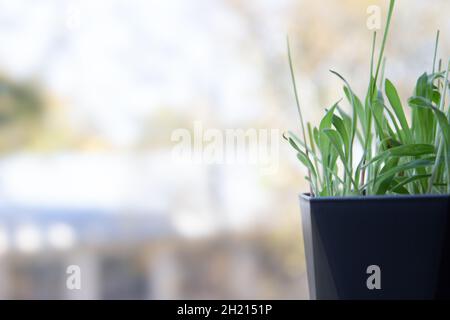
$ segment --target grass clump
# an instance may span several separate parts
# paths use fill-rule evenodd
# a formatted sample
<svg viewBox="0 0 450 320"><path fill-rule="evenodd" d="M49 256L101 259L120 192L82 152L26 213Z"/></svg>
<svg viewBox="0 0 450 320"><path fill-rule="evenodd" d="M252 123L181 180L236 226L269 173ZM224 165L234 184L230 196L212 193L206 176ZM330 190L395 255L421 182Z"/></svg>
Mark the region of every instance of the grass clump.
<svg viewBox="0 0 450 320"><path fill-rule="evenodd" d="M431 73L424 73L418 78L413 95L407 102L412 111L408 122L400 97L394 84L388 79L384 79L384 52L396 0L391 0L385 29L379 53L375 62L376 32L373 38L370 78L365 99L361 100L351 88L350 84L338 72L330 71L343 82L343 92L351 108L351 114L346 113L340 106L341 101L337 102L327 110L318 127L313 127L309 122L305 125L302 114L294 75L292 59L288 40L288 55L292 81L300 120L301 138L292 132L285 132L284 137L296 151L298 160L307 168L311 192L315 196L328 196L414 194L450 194L450 108L446 103L446 97L448 92L450 60L443 71L441 60L436 67L436 58L439 39L439 31L437 35ZM355 159L356 147L363 151L360 158Z"/></svg>

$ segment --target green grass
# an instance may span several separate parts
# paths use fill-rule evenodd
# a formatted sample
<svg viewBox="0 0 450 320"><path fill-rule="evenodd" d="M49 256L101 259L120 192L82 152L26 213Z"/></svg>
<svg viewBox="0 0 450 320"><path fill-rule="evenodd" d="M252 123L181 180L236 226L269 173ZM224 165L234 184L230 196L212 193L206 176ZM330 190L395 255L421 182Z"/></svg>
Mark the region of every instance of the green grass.
<svg viewBox="0 0 450 320"><path fill-rule="evenodd" d="M341 107L342 101L337 102L327 110L318 127L314 127L309 123L304 123L295 77L290 47L288 42L288 57L292 82L300 121L301 139L291 131L285 133L284 137L296 151L298 160L307 168L308 174L306 178L310 183L310 191L315 196L383 195L402 194L450 194L450 108L446 103L449 85L449 77L450 59L443 72L441 60L436 67L439 32L437 34L431 72L422 74L417 80L413 95L407 100L411 116L408 122L401 99L394 84L388 79L384 79L384 54L395 4L395 0L391 0L385 29L376 64L375 60L376 32L373 38L369 83L365 99L361 100L354 92L346 79L335 71L330 71L343 82L343 92L352 110L351 114L347 114ZM358 146L362 151L362 156L355 160L355 151Z"/></svg>

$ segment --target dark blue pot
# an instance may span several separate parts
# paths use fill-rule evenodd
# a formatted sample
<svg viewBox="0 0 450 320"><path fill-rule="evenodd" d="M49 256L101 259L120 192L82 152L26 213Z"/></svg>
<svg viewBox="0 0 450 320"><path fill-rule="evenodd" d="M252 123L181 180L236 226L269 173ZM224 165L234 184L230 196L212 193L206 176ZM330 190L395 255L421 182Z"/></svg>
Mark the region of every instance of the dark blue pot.
<svg viewBox="0 0 450 320"><path fill-rule="evenodd" d="M300 199L310 298L316 299L450 299L450 196L446 195L342 197L312 198L303 193Z"/></svg>

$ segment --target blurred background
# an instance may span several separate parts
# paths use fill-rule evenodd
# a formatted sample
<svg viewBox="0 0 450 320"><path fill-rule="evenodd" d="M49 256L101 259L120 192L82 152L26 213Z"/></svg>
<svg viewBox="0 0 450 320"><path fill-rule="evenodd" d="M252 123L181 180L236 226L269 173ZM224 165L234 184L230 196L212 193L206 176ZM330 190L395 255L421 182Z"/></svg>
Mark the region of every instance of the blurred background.
<svg viewBox="0 0 450 320"><path fill-rule="evenodd" d="M192 129L194 121L200 121L204 128L298 130L297 114L290 82L286 50L286 34L290 37L301 99L306 119L317 124L325 108L342 97L341 83L327 71L332 68L345 76L359 95L363 95L368 80L371 34L366 25L368 5L379 5L385 13L388 0L126 0L65 1L55 0L1 0L0 10L0 298L116 299L200 299L204 298L308 299L298 193L309 190L303 177L304 172L295 155L279 136L275 173L263 174L256 164L211 164L173 161L171 134L178 128ZM419 75L431 69L436 29L441 29L440 55L446 60L449 56L450 2L446 0L397 1L387 53L386 76L398 85L405 101ZM81 269L81 290L68 290L66 268L77 264Z"/></svg>

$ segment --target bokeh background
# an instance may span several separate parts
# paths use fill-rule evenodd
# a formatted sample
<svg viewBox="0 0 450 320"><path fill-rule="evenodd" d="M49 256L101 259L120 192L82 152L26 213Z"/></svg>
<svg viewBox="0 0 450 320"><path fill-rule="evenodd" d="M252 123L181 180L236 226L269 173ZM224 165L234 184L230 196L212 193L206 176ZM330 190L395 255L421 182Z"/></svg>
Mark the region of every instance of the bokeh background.
<svg viewBox="0 0 450 320"><path fill-rule="evenodd" d="M257 165L173 162L171 135L176 128L192 128L194 121L200 121L205 128L251 128L299 130L286 53L286 34L290 37L302 103L306 119L317 123L325 108L342 97L341 84L328 70L337 70L349 80L357 93L363 95L368 78L371 33L366 26L368 5L379 5L386 11L388 0L93 0L1 0L0 5L0 298L50 298L73 299L131 298L146 299L203 298L304 299L308 298L298 199L299 192L307 191L302 168L288 146L279 140L278 168L274 174L262 174ZM387 51L386 76L398 85L405 101L419 75L431 68L436 29L441 29L440 55L446 60L450 52L450 1L399 0L397 4ZM67 290L66 285L66 267L78 264L82 271L82 290Z"/></svg>

